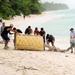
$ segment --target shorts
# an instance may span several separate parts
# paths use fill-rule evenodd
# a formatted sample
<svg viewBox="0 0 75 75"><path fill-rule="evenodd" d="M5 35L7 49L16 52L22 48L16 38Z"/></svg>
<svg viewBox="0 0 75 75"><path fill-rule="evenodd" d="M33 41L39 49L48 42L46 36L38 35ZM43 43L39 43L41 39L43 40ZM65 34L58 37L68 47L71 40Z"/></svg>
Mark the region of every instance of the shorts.
<svg viewBox="0 0 75 75"><path fill-rule="evenodd" d="M48 42L52 42L52 40L48 40Z"/></svg>
<svg viewBox="0 0 75 75"><path fill-rule="evenodd" d="M70 40L70 43L71 47L75 47L75 42L71 42Z"/></svg>
<svg viewBox="0 0 75 75"><path fill-rule="evenodd" d="M1 34L2 38L7 41L8 41L11 39L7 36L9 35Z"/></svg>
<svg viewBox="0 0 75 75"><path fill-rule="evenodd" d="M55 40L48 40L48 42L52 42L51 43Z"/></svg>

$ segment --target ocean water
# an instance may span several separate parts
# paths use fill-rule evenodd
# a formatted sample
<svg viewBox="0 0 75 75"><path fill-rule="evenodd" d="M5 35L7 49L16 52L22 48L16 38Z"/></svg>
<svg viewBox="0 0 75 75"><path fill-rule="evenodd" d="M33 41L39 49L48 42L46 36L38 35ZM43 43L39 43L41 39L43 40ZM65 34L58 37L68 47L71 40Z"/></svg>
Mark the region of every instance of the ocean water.
<svg viewBox="0 0 75 75"><path fill-rule="evenodd" d="M60 16L58 15L62 16L60 18L56 18L44 23L43 26L45 29L47 34L48 33L54 35L56 39L56 45L61 48L64 48L69 47L70 44L69 43L70 32L70 28L74 28L75 30L75 9L69 9L67 10L52 11L48 11L47 13L51 15L51 14L54 15L52 14L56 15Z"/></svg>
<svg viewBox="0 0 75 75"><path fill-rule="evenodd" d="M49 21L45 23L44 23L43 27L44 25L44 27L48 34L49 33L55 35L56 37L60 37L58 36L66 38L69 37L69 32L70 28L75 28L75 9L68 9L70 10L66 10L52 11L47 13L58 15L59 15L62 17L54 19ZM62 15L63 15L64 16L62 16Z"/></svg>

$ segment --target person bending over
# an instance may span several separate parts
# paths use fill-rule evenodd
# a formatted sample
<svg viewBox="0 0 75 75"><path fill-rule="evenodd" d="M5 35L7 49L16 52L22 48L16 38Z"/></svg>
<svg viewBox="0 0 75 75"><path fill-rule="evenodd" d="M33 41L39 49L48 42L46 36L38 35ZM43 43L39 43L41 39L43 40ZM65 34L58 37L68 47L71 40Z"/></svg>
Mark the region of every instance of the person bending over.
<svg viewBox="0 0 75 75"><path fill-rule="evenodd" d="M23 32L19 29L17 29L14 27L12 31L14 32L14 38L13 43L14 41L14 47L15 45L16 39L15 41L16 35L17 33L21 33Z"/></svg>
<svg viewBox="0 0 75 75"><path fill-rule="evenodd" d="M9 25L11 26L6 26L1 34L2 38L3 38L5 43L4 48L4 49L8 49L8 43L10 39L8 36L8 34L13 34L9 32L12 31L13 25Z"/></svg>
<svg viewBox="0 0 75 75"><path fill-rule="evenodd" d="M53 35L51 35L47 34L46 37L46 41L49 46L50 41L53 47L54 45L55 39Z"/></svg>

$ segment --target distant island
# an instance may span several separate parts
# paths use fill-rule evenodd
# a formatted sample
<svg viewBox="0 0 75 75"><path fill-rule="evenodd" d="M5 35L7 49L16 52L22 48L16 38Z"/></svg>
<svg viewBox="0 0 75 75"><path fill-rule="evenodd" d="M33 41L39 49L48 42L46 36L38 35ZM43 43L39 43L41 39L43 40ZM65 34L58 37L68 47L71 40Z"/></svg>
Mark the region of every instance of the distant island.
<svg viewBox="0 0 75 75"><path fill-rule="evenodd" d="M51 2L52 3L46 2L42 4L43 10L43 11L47 11L58 10L69 9L68 5L59 3L55 3Z"/></svg>
<svg viewBox="0 0 75 75"><path fill-rule="evenodd" d="M47 3L49 2L42 3L41 0L0 0L0 18L6 19L10 19L10 16L20 15L22 13L24 15L37 14L42 14L40 13L44 11L57 10L68 9L69 7L65 4L58 3L60 4L55 3L51 2L53 3Z"/></svg>

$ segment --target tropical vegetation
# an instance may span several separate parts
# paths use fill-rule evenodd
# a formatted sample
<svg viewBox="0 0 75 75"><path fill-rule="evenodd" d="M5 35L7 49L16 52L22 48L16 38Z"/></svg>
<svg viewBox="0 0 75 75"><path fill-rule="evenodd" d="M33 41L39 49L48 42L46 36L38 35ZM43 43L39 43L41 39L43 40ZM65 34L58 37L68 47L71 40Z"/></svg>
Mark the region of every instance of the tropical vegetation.
<svg viewBox="0 0 75 75"><path fill-rule="evenodd" d="M68 6L61 4L63 5L59 4L47 3L41 3L41 0L0 0L0 17L5 19L9 19L9 16L14 15L20 15L21 12L23 15L36 14L40 14L42 11L49 10L62 9L60 6L64 7L63 6L65 7L63 9L67 7Z"/></svg>

